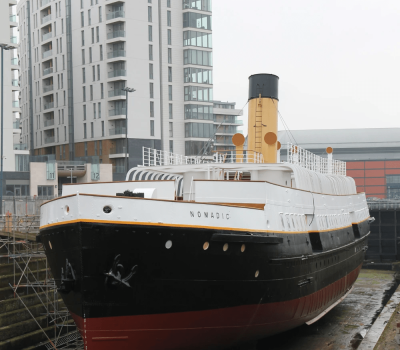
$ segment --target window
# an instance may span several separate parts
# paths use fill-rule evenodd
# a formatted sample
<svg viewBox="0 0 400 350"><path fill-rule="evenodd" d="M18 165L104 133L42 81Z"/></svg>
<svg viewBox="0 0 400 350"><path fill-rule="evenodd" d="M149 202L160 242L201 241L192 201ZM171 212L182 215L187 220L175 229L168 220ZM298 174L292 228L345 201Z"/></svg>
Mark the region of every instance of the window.
<svg viewBox="0 0 400 350"><path fill-rule="evenodd" d="M100 70L100 65L97 65L97 80L100 80L101 79Z"/></svg>
<svg viewBox="0 0 400 350"><path fill-rule="evenodd" d="M84 142L84 156L88 156L88 151L87 142Z"/></svg>
<svg viewBox="0 0 400 350"><path fill-rule="evenodd" d="M84 85L83 90L83 102L86 102L86 88Z"/></svg>
<svg viewBox="0 0 400 350"><path fill-rule="evenodd" d="M89 63L92 63L92 49L90 46L89 51Z"/></svg>
<svg viewBox="0 0 400 350"><path fill-rule="evenodd" d="M212 123L185 123L185 137L195 137L206 138L210 138L214 136L214 124Z"/></svg>
<svg viewBox="0 0 400 350"><path fill-rule="evenodd" d="M64 33L64 19L61 19L61 31L63 35Z"/></svg>
<svg viewBox="0 0 400 350"><path fill-rule="evenodd" d="M93 103L93 118L96 119L96 103Z"/></svg>
<svg viewBox="0 0 400 350"><path fill-rule="evenodd" d="M148 22L152 22L152 7L150 6L148 6Z"/></svg>
<svg viewBox="0 0 400 350"><path fill-rule="evenodd" d="M99 30L99 26L97 26L96 29L96 42L99 42L99 37L100 35Z"/></svg>
<svg viewBox="0 0 400 350"><path fill-rule="evenodd" d="M80 45L84 46L85 44L84 32L82 29L81 34L81 40L82 44Z"/></svg>
<svg viewBox="0 0 400 350"><path fill-rule="evenodd" d="M152 83L150 83L150 98L154 98L154 84Z"/></svg>
<svg viewBox="0 0 400 350"><path fill-rule="evenodd" d="M171 122L169 122L169 137L173 137L173 123Z"/></svg>
<svg viewBox="0 0 400 350"><path fill-rule="evenodd" d="M92 40L92 44L94 44L94 28L91 28L91 34Z"/></svg>
<svg viewBox="0 0 400 350"><path fill-rule="evenodd" d="M91 138L94 138L94 124L95 123L91 122Z"/></svg>
<svg viewBox="0 0 400 350"><path fill-rule="evenodd" d="M86 139L87 137L86 123L83 124L84 129L83 132L84 130L84 134L83 138Z"/></svg>
<svg viewBox="0 0 400 350"><path fill-rule="evenodd" d="M212 34L208 33L193 31L185 31L183 34L183 41L184 39L183 45L186 46L194 46L208 48L212 48Z"/></svg>
<svg viewBox="0 0 400 350"><path fill-rule="evenodd" d="M101 119L101 102L99 102L98 105L98 118Z"/></svg>
<svg viewBox="0 0 400 350"><path fill-rule="evenodd" d="M97 152L97 141L95 141L94 144L94 155L97 156L98 155Z"/></svg>
<svg viewBox="0 0 400 350"><path fill-rule="evenodd" d="M88 25L91 25L91 11L89 8L88 13Z"/></svg>
<svg viewBox="0 0 400 350"><path fill-rule="evenodd" d="M150 117L154 117L154 102L152 101L150 101Z"/></svg>
<svg viewBox="0 0 400 350"><path fill-rule="evenodd" d="M60 52L61 54L63 49L62 48L62 38L60 38Z"/></svg>
<svg viewBox="0 0 400 350"><path fill-rule="evenodd" d="M169 104L169 119L173 119L173 104Z"/></svg>
<svg viewBox="0 0 400 350"><path fill-rule="evenodd" d="M102 20L102 8L100 5L99 10L99 21L101 24Z"/></svg>
<svg viewBox="0 0 400 350"><path fill-rule="evenodd" d="M169 85L168 87L168 91L169 101L172 101L173 99L172 89L172 85Z"/></svg>
<svg viewBox="0 0 400 350"><path fill-rule="evenodd" d="M185 105L185 119L191 119L210 120L214 120L213 113L213 107L211 106L195 105L189 104L191 105Z"/></svg>
<svg viewBox="0 0 400 350"><path fill-rule="evenodd" d="M170 8L171 8L171 0L167 0L167 7Z"/></svg>
<svg viewBox="0 0 400 350"><path fill-rule="evenodd" d="M100 61L103 61L103 47L104 46L100 45Z"/></svg>
<svg viewBox="0 0 400 350"><path fill-rule="evenodd" d="M82 49L82 64L85 64L85 49Z"/></svg>
<svg viewBox="0 0 400 350"><path fill-rule="evenodd" d="M172 153L174 152L173 147L173 140L170 140L169 143L169 152Z"/></svg>
<svg viewBox="0 0 400 350"><path fill-rule="evenodd" d="M171 64L172 64L172 49L170 48L168 48L168 63Z"/></svg>
<svg viewBox="0 0 400 350"><path fill-rule="evenodd" d="M153 64L150 63L149 66L149 79L153 79Z"/></svg>
<svg viewBox="0 0 400 350"><path fill-rule="evenodd" d="M149 60L153 60L153 45L149 45Z"/></svg>
<svg viewBox="0 0 400 350"><path fill-rule="evenodd" d="M83 120L86 120L86 105L83 105Z"/></svg>
<svg viewBox="0 0 400 350"><path fill-rule="evenodd" d="M184 50L184 64L193 64L207 66L212 66L212 52L199 50L187 49L188 50Z"/></svg>
<svg viewBox="0 0 400 350"><path fill-rule="evenodd" d="M213 75L212 70L208 69L194 68L184 68L184 83L189 83L194 82L192 83L207 84L213 84Z"/></svg>
<svg viewBox="0 0 400 350"><path fill-rule="evenodd" d="M85 0L80 0L81 9L85 8L84 7L83 3L84 1Z"/></svg>
<svg viewBox="0 0 400 350"><path fill-rule="evenodd" d="M212 88L204 87L191 86L188 86L184 87L184 97L185 101L202 101L206 102L214 100L213 99L213 90Z"/></svg>
<svg viewBox="0 0 400 350"><path fill-rule="evenodd" d="M212 30L211 17L213 16L199 13L189 12L187 12L183 14L183 26L184 28L188 27L197 28L201 29Z"/></svg>
<svg viewBox="0 0 400 350"><path fill-rule="evenodd" d="M148 28L148 39L151 43L153 40L153 38L152 25L149 25Z"/></svg>
<svg viewBox="0 0 400 350"><path fill-rule="evenodd" d="M151 120L150 123L150 136L154 136L154 120Z"/></svg>
<svg viewBox="0 0 400 350"><path fill-rule="evenodd" d="M92 81L95 81L95 66L92 66Z"/></svg>
<svg viewBox="0 0 400 350"><path fill-rule="evenodd" d="M15 157L15 171L20 172L29 172L29 155L22 155L16 154Z"/></svg>
<svg viewBox="0 0 400 350"><path fill-rule="evenodd" d="M102 135L103 137L105 136L105 132L104 121L101 122L102 131ZM102 149L101 147L102 145L100 141L100 155L102 155L101 149Z"/></svg>
<svg viewBox="0 0 400 350"><path fill-rule="evenodd" d="M171 26L171 11L168 10L167 13L167 26Z"/></svg>
<svg viewBox="0 0 400 350"><path fill-rule="evenodd" d="M50 197L54 196L54 186L38 186L38 197Z"/></svg>
<svg viewBox="0 0 400 350"><path fill-rule="evenodd" d="M168 29L167 32L168 45L172 45L172 33L171 29Z"/></svg>
<svg viewBox="0 0 400 350"><path fill-rule="evenodd" d="M81 12L81 27L84 27L84 12Z"/></svg>
<svg viewBox="0 0 400 350"><path fill-rule="evenodd" d="M172 82L172 67L168 67L168 82Z"/></svg>
<svg viewBox="0 0 400 350"><path fill-rule="evenodd" d="M104 97L104 87L103 83L100 84L101 90L101 99L105 98Z"/></svg>
<svg viewBox="0 0 400 350"><path fill-rule="evenodd" d="M64 126L64 141L67 141L67 128L68 127ZM65 159L65 154L64 157Z"/></svg>
<svg viewBox="0 0 400 350"><path fill-rule="evenodd" d="M90 85L90 99L92 102L93 98L93 85Z"/></svg>
<svg viewBox="0 0 400 350"><path fill-rule="evenodd" d="M83 84L86 83L86 79L85 68L82 68L82 82Z"/></svg>

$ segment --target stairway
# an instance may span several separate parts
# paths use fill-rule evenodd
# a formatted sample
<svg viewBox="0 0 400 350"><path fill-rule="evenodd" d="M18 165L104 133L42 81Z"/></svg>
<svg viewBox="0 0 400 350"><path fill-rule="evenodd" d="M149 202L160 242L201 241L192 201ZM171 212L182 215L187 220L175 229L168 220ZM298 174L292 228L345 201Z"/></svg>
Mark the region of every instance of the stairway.
<svg viewBox="0 0 400 350"><path fill-rule="evenodd" d="M48 338L52 339L59 335L59 329L56 328L51 318L47 314L46 308L52 311L54 310L53 304L56 295L57 310L61 310L64 306L63 302L59 295L49 288L34 288L21 286L16 290L21 300L15 295L9 284L14 285L20 281L20 285L26 284L26 277L22 275L21 269L14 266L13 259L4 258L0 258L0 350L30 349L37 348L37 344L44 342L48 342ZM46 265L46 258L31 258L28 266L31 271L28 275L31 282L35 282L32 273L36 277L37 281L44 281L50 272ZM75 328L63 327L61 334L67 333ZM23 269L27 266L19 257L17 261ZM0 255L6 255L7 251L4 246L0 250ZM74 324L71 319L67 324ZM25 261L29 259L24 257Z"/></svg>

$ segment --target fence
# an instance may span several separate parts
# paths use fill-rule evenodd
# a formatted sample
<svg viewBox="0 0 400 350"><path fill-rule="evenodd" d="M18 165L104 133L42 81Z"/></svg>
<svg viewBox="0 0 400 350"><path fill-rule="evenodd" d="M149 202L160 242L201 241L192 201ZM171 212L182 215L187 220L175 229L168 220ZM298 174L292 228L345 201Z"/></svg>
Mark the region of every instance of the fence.
<svg viewBox="0 0 400 350"><path fill-rule="evenodd" d="M5 215L8 213L19 216L32 215L40 215L40 206L45 202L54 198L53 196L49 197L19 197L3 196L3 211L0 215Z"/></svg>

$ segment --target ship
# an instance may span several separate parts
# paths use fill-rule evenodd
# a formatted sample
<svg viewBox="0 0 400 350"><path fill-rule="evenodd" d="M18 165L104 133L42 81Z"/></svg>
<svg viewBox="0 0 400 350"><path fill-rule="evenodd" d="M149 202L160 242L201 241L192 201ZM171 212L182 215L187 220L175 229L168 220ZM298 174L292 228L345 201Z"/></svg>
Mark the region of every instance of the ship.
<svg viewBox="0 0 400 350"><path fill-rule="evenodd" d="M302 325L316 322L346 297L351 291L362 267L372 219L369 214L365 193L357 193L354 180L346 175L346 163L333 159L333 149L327 146L326 155L315 155L295 144L286 144L286 160L281 161L283 148L278 139L278 77L272 74L256 74L249 77L249 130L247 140L241 133L233 136L234 149L218 151L199 157L179 156L158 150L143 148L143 165L129 170L126 181L105 183L64 184L61 197L48 201L41 206L39 239L43 244L51 271L61 295L83 338L86 350L125 349L156 350L197 349L222 349L273 335Z"/></svg>

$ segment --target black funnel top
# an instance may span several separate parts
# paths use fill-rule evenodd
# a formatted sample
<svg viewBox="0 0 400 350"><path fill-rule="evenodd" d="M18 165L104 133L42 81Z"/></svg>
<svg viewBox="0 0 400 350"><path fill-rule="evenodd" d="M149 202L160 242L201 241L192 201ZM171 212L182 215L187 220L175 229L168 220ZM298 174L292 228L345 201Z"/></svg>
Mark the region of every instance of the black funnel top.
<svg viewBox="0 0 400 350"><path fill-rule="evenodd" d="M257 74L249 76L249 100L251 100L259 97L260 93L262 98L270 98L274 99L279 100L278 95L278 87L279 77L275 75L271 74Z"/></svg>

